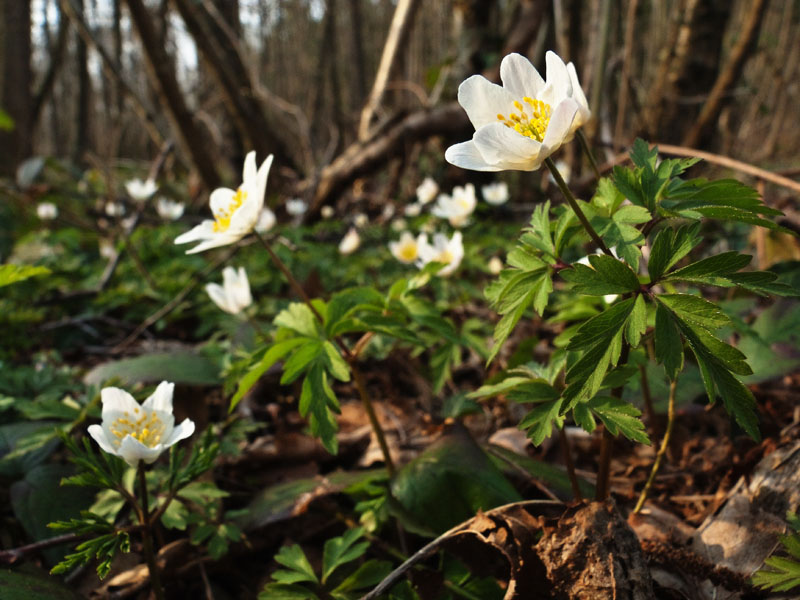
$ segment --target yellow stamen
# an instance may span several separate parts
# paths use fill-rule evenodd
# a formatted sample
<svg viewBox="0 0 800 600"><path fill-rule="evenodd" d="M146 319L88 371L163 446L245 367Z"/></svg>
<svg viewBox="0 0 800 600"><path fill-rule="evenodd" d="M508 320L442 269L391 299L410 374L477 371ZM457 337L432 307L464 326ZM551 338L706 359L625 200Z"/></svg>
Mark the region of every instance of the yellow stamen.
<svg viewBox="0 0 800 600"><path fill-rule="evenodd" d="M532 114L530 117L523 109L523 104L516 100L512 103L519 113L510 113L508 117L502 114L497 115L498 120L508 127L512 128L520 134L531 139L541 142L543 141L548 127L552 111L551 106L543 101L525 96L522 100L532 109Z"/></svg>
<svg viewBox="0 0 800 600"><path fill-rule="evenodd" d="M231 219L236 210L241 206L246 199L247 193L242 188L238 188L231 202L226 209L219 210L215 215L215 221L213 227L214 232L224 232L230 227Z"/></svg>
<svg viewBox="0 0 800 600"><path fill-rule="evenodd" d="M409 262L414 260L417 258L418 252L416 243L404 245L400 248L398 253L401 258L405 261Z"/></svg>

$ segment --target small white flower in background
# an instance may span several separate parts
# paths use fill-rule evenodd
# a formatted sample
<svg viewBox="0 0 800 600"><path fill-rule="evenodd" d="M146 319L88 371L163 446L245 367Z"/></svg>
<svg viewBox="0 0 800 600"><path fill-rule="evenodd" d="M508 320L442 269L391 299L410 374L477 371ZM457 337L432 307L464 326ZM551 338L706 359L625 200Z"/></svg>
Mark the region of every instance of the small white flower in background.
<svg viewBox="0 0 800 600"><path fill-rule="evenodd" d="M556 168L564 181L568 184L570 182L571 174L571 167L565 160L559 160L554 163ZM550 181L554 184L556 184L556 181L552 173L548 172L548 177Z"/></svg>
<svg viewBox="0 0 800 600"><path fill-rule="evenodd" d="M405 206L404 211L404 215L408 217L415 217L420 215L422 208L422 204L418 203L412 203Z"/></svg>
<svg viewBox="0 0 800 600"><path fill-rule="evenodd" d="M134 179L125 183L126 190L131 199L139 203L141 203L149 199L157 191L158 187L153 179L147 179L145 182L140 179Z"/></svg>
<svg viewBox="0 0 800 600"><path fill-rule="evenodd" d="M364 228L369 222L368 216L363 213L358 213L354 218L354 225L358 228Z"/></svg>
<svg viewBox="0 0 800 600"><path fill-rule="evenodd" d="M408 264L415 262L419 257L419 248L428 244L427 235L423 233L415 238L410 232L404 230L398 242L389 242L388 246L393 256L399 261L403 263Z"/></svg>
<svg viewBox="0 0 800 600"><path fill-rule="evenodd" d="M48 202L43 202L38 204L36 209L37 215L41 220L51 220L55 219L58 215L58 209L56 205L52 203Z"/></svg>
<svg viewBox="0 0 800 600"><path fill-rule="evenodd" d="M324 205L320 210L320 214L323 219L329 219L333 217L334 215L334 208L328 205Z"/></svg>
<svg viewBox="0 0 800 600"><path fill-rule="evenodd" d="M603 296L603 300L608 304L613 303L617 299L618 295L616 294L607 294ZM585 265L591 268L591 264L588 255L587 255L577 261L577 263ZM609 249L614 257L618 258L615 245ZM595 253L597 255L604 254L599 248Z"/></svg>
<svg viewBox="0 0 800 600"><path fill-rule="evenodd" d="M118 202L114 202L108 201L105 205L104 209L107 216L112 217L117 217L121 216L125 214L125 209L124 205Z"/></svg>
<svg viewBox="0 0 800 600"><path fill-rule="evenodd" d="M106 239L99 239L99 253L101 257L105 258L110 260L116 256L116 249L114 244L110 240Z"/></svg>
<svg viewBox="0 0 800 600"><path fill-rule="evenodd" d="M430 177L426 177L420 185L416 189L416 195L420 205L424 205L434 200L438 194L439 188L438 184Z"/></svg>
<svg viewBox="0 0 800 600"><path fill-rule="evenodd" d="M509 198L509 193L507 184L504 182L494 182L496 183L489 184L482 187L481 190L484 200L489 204L495 206L501 205L507 202Z"/></svg>
<svg viewBox="0 0 800 600"><path fill-rule="evenodd" d="M339 245L338 249L341 255L348 255L357 250L360 245L360 237L356 229L351 227L342 239Z"/></svg>
<svg viewBox="0 0 800 600"><path fill-rule="evenodd" d="M271 229L276 224L276 217L273 211L267 207L264 207L261 212L254 228L257 233L265 233Z"/></svg>
<svg viewBox="0 0 800 600"><path fill-rule="evenodd" d="M573 65L566 66L554 52L546 52L547 82L543 79L527 58L515 53L507 55L502 61L500 71L503 87L499 86L478 75L471 76L459 86L458 99L476 130L471 140L449 147L444 155L447 161L462 168L481 171L519 170L530 171L538 169L544 161L564 143L572 138L575 131L591 117Z"/></svg>
<svg viewBox="0 0 800 600"><path fill-rule="evenodd" d="M209 204L215 220L205 220L191 230L177 237L174 243L179 244L200 241L198 245L186 252L188 254L200 252L212 248L235 243L254 230L262 211L268 176L273 160L273 155L269 155L257 169L255 150L246 155L243 171L243 183L236 191L225 188L219 188L210 193Z"/></svg>
<svg viewBox="0 0 800 600"><path fill-rule="evenodd" d="M383 220L386 221L390 220L395 214L396 208L394 204L386 204L384 207L381 215Z"/></svg>
<svg viewBox="0 0 800 600"><path fill-rule="evenodd" d="M498 275L503 269L503 262L498 256L493 256L489 261L487 266L490 273L494 275Z"/></svg>
<svg viewBox="0 0 800 600"><path fill-rule="evenodd" d="M286 201L286 209L288 214L292 216L300 216L304 214L307 210L307 206L306 202L301 199L297 198L293 198Z"/></svg>
<svg viewBox="0 0 800 600"><path fill-rule="evenodd" d="M157 199L156 208L159 215L162 219L175 221L174 220L180 219L183 214L185 208L183 203L161 197Z"/></svg>
<svg viewBox="0 0 800 600"><path fill-rule="evenodd" d="M140 459L149 464L154 462L163 451L177 442L192 435L195 429L195 423L188 418L175 427L172 401L174 384L163 381L141 406L136 401L127 391L113 387L105 388L101 390L102 410L102 425L90 425L87 432L105 452L121 457L132 467L138 466Z"/></svg>
<svg viewBox="0 0 800 600"><path fill-rule="evenodd" d="M435 234L433 238L433 244L425 243L419 245L419 260L417 264L420 268L431 262L440 262L447 265L439 271L438 275L446 277L453 273L460 264L463 258L464 251L461 232L457 231L449 241L446 235L441 233Z"/></svg>
<svg viewBox="0 0 800 600"><path fill-rule="evenodd" d="M397 218L392 221L390 225L391 229L396 232L401 232L407 229L407 223L405 219L401 218Z"/></svg>
<svg viewBox="0 0 800 600"><path fill-rule="evenodd" d="M474 186L471 183L464 186L456 186L453 190L450 196L443 194L439 195L436 205L433 207L432 212L436 217L448 219L451 225L458 228L463 227L467 222L468 218L474 211L477 203L477 199Z"/></svg>
<svg viewBox="0 0 800 600"><path fill-rule="evenodd" d="M239 267L238 271L229 265L223 269L223 284L210 283L205 286L206 291L214 303L222 310L231 314L237 314L252 303L252 297L246 272L243 267Z"/></svg>

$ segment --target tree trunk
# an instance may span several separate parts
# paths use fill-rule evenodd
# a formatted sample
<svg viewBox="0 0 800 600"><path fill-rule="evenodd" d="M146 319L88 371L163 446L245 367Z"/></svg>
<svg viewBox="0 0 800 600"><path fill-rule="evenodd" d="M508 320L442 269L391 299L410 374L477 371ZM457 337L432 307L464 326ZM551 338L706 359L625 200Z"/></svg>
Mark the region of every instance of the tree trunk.
<svg viewBox="0 0 800 600"><path fill-rule="evenodd" d="M219 187L220 179L215 165L215 161L205 137L193 119L176 80L173 62L162 45L158 44L157 34L151 17L141 0L126 0L132 20L141 40L145 59L145 64L153 86L157 91L161 102L173 127L182 151L190 157L204 185L210 190Z"/></svg>
<svg viewBox="0 0 800 600"><path fill-rule="evenodd" d="M76 49L75 64L78 75L78 96L75 115L76 121L76 136L72 156L73 161L80 166L84 163L84 153L88 150L89 136L89 122L90 82L88 70L88 54L86 44L77 32L75 36ZM82 19L84 18L84 0L77 0L76 6Z"/></svg>
<svg viewBox="0 0 800 600"><path fill-rule="evenodd" d="M0 20L2 24L2 73L0 77L0 107L9 114L14 121L14 129L10 131L0 131L0 173L12 174L20 162L32 154L32 74L30 62L31 48L31 11L30 0L0 0Z"/></svg>

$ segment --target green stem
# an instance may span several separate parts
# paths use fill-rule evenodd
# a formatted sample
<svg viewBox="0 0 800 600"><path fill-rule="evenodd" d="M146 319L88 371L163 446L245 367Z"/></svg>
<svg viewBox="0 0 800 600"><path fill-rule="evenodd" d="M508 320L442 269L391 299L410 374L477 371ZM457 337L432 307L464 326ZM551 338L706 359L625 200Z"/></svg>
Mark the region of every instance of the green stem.
<svg viewBox="0 0 800 600"><path fill-rule="evenodd" d="M150 579L151 587L157 600L164 600L165 597L156 560L153 544L151 526L152 524L149 519L148 497L145 468L141 461L137 468L140 492L140 496L139 519L142 525L143 551L148 567Z"/></svg>
<svg viewBox="0 0 800 600"><path fill-rule="evenodd" d="M582 149L584 153L587 157L590 164L595 175L598 180L602 177L597 163L593 153L590 148L587 140L582 130L579 129L576 133L580 144Z"/></svg>
<svg viewBox="0 0 800 600"><path fill-rule="evenodd" d="M560 443L563 451L566 467L573 493L574 500L582 503L583 499L580 489L569 444L569 441L563 428L564 427L558 429Z"/></svg>
<svg viewBox="0 0 800 600"><path fill-rule="evenodd" d="M614 255L608 248L589 222L587 218L579 206L575 197L568 187L551 158L547 157L544 163L552 174L554 179L564 195L569 205L578 218L587 233L599 248L607 255L612 256Z"/></svg>
<svg viewBox="0 0 800 600"><path fill-rule="evenodd" d="M648 494L653 484L663 458L668 448L674 423L675 413L675 400L677 384L677 379L670 383L668 407L668 419L665 433L656 457L650 474L633 511L634 514L639 512L645 503Z"/></svg>
<svg viewBox="0 0 800 600"><path fill-rule="evenodd" d="M373 431L375 434L382 452L389 476L393 479L396 471L383 430L379 422L372 403L367 391L364 379L362 374L355 364L355 360L351 360L349 365L363 405L370 421Z"/></svg>

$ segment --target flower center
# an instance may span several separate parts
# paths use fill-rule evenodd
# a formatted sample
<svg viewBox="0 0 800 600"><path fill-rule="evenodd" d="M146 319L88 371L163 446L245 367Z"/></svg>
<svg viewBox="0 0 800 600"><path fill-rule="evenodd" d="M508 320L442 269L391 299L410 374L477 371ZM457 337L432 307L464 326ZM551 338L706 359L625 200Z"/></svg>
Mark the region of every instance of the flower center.
<svg viewBox="0 0 800 600"><path fill-rule="evenodd" d="M231 219L236 210L243 204L247 197L247 192L240 188L238 188L227 209L220 209L215 215L215 221L213 225L214 232L224 232L230 227Z"/></svg>
<svg viewBox="0 0 800 600"><path fill-rule="evenodd" d="M118 418L112 423L110 428L112 433L117 439L112 442L118 448L124 438L129 435L146 446L152 448L160 442L165 429L165 425L154 411L147 414L147 412L137 408L133 417L127 412L123 413L124 416Z"/></svg>
<svg viewBox="0 0 800 600"><path fill-rule="evenodd" d="M449 249L444 249L446 250L441 251L437 257L435 262L442 262L440 263L450 264L453 260L454 257Z"/></svg>
<svg viewBox="0 0 800 600"><path fill-rule="evenodd" d="M537 99L533 99L527 96L522 99L530 107L531 113L530 117L526 112L523 105L518 101L514 100L514 106L520 113L510 113L508 118L501 114L497 115L498 120L508 127L513 129L522 135L542 143L548 126L552 111L551 106Z"/></svg>
<svg viewBox="0 0 800 600"><path fill-rule="evenodd" d="M399 250L399 255L402 260L409 262L413 261L417 258L418 252L417 248L417 244L414 242L401 246Z"/></svg>

